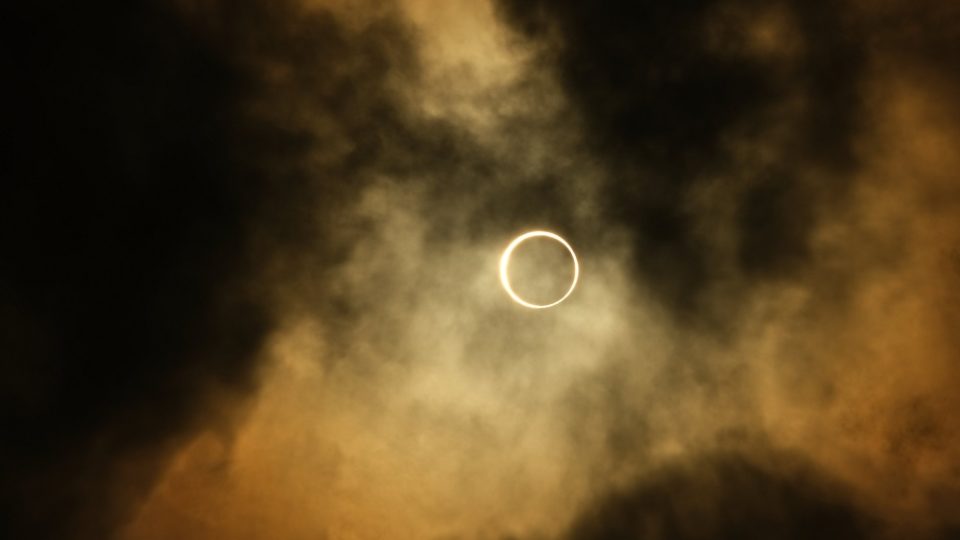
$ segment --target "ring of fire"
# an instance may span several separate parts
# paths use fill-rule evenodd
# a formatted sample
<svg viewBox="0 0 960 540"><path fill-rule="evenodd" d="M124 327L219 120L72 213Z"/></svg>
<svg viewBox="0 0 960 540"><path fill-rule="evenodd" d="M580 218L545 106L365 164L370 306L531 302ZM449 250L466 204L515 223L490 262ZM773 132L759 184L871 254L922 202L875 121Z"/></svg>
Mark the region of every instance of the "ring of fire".
<svg viewBox="0 0 960 540"><path fill-rule="evenodd" d="M577 284L579 276L579 264L574 251L567 241L558 235L548 231L532 231L523 234L514 239L507 247L501 256L499 270L501 282L505 290L512 300L525 307L533 309L543 309L555 306L564 301L573 291ZM547 304L535 304L524 300L513 290L509 280L509 265L511 254L521 244L529 238L544 237L560 242L568 250L574 265L574 274L571 285L564 295L554 302Z"/></svg>

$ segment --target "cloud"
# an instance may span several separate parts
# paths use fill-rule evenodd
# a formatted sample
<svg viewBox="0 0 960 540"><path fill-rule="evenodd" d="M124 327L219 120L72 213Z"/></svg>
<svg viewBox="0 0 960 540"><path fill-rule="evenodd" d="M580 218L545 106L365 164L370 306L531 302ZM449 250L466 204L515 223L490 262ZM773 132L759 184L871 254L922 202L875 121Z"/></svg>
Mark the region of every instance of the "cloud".
<svg viewBox="0 0 960 540"><path fill-rule="evenodd" d="M408 61L410 37L385 15L359 31L322 9L308 10L293 2L243 2L170 4L117 2L96 6L56 3L17 7L5 24L20 27L12 84L18 96L9 125L15 170L2 187L3 262L0 267L4 444L0 461L9 538L103 538L123 522L147 492L172 451L201 426L229 430L244 400L256 391L259 353L275 322L269 287L272 269L263 260L300 246L306 238L322 247L312 250L322 265L336 258L335 247L312 235L311 216L330 211L363 181L363 169L386 154L380 135L399 129L387 79Z"/></svg>
<svg viewBox="0 0 960 540"><path fill-rule="evenodd" d="M505 19L524 36L537 42L544 62L556 72L562 87L584 119L587 143L603 157L611 179L604 185L604 212L632 232L636 267L664 302L685 317L708 316L704 299L717 286L727 262L753 285L790 277L811 257L809 244L822 205L837 204L859 163L853 147L862 117L861 85L866 58L855 28L847 23L841 6L825 2L688 2L678 5L653 2L619 2L597 9L574 2L500 2ZM717 245L716 230L729 234L732 246Z"/></svg>
<svg viewBox="0 0 960 540"><path fill-rule="evenodd" d="M873 518L856 504L846 488L796 455L768 449L746 451L726 449L686 457L681 461L650 471L634 484L606 495L591 505L577 518L565 537L579 540L634 538L664 539L789 538L793 539L834 538L840 539L875 538L877 533Z"/></svg>
<svg viewBox="0 0 960 540"><path fill-rule="evenodd" d="M949 70L956 10L902 2L617 2L602 9L569 2L414 0L396 2L182 1L89 7L44 5L16 8L14 24L31 29L16 55L18 105L9 120L17 174L0 189L0 350L3 421L12 442L0 451L3 505L14 510L7 536L69 538L501 538L655 536L674 538L775 536L946 537L956 530L957 470L957 283L956 80ZM499 252L519 231L555 229L578 250L582 281L562 308L531 313L509 302L496 282ZM566 278L566 260L528 251L532 288ZM532 276L552 260L563 264L563 275Z"/></svg>

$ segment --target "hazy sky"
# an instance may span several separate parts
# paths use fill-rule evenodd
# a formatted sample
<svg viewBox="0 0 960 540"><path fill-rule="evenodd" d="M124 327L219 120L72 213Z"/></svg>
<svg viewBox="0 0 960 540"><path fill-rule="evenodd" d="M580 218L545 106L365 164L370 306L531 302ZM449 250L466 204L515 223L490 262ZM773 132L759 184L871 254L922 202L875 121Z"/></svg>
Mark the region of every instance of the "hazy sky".
<svg viewBox="0 0 960 540"><path fill-rule="evenodd" d="M98 3L48 2L14 8L4 22L18 35L8 50L8 172L0 186L0 470L3 537L77 539L475 539L954 538L960 534L960 62L960 4L937 0L617 1L597 5L571 0L119 0ZM566 302L547 310L525 310L504 294L497 272L501 252L518 233L551 230L570 241L580 262L580 283ZM539 244L517 253L517 287L540 299L565 290L571 266L557 245Z"/></svg>

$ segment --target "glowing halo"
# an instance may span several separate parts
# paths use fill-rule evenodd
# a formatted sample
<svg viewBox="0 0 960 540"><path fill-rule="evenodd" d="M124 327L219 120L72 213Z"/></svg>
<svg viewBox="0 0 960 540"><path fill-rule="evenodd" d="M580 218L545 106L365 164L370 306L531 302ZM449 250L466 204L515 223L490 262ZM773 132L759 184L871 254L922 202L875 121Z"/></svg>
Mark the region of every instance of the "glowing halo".
<svg viewBox="0 0 960 540"><path fill-rule="evenodd" d="M573 249L563 238L556 234L546 231L532 231L523 234L514 239L507 247L501 256L499 270L501 283L509 296L516 302L525 307L533 309L543 309L555 306L564 301L575 289L579 275L579 264ZM569 288L563 296L554 302L547 304L533 304L522 299L513 291L508 276L508 270L511 254L522 242L534 237L544 237L552 239L562 244L570 254L574 265L574 274L572 282Z"/></svg>

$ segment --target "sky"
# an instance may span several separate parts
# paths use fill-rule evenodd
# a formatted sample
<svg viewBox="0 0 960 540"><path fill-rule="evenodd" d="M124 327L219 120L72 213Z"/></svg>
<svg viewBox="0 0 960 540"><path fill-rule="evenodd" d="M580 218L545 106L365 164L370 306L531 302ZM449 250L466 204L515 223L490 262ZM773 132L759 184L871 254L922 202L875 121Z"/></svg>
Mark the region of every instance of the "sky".
<svg viewBox="0 0 960 540"><path fill-rule="evenodd" d="M951 539L960 536L960 60L960 5L938 0L711 0L578 2L570 0L110 0L96 4L52 1L12 6L7 16L5 174L0 186L0 537L79 540L324 539ZM497 275L500 255L513 238L532 229L556 232L575 249L580 271L575 292L554 308L531 311L510 300ZM542 238L517 247L512 274L517 292L546 303L566 290L571 270L565 249Z"/></svg>

